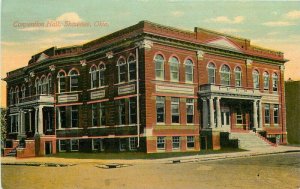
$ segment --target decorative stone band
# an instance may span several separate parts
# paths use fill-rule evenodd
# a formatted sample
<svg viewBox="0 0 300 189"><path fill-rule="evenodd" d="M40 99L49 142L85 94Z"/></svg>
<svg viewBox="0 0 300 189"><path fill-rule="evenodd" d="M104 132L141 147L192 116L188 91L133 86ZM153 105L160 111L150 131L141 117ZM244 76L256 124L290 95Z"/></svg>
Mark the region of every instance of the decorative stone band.
<svg viewBox="0 0 300 189"><path fill-rule="evenodd" d="M169 93L183 94L190 95L194 95L194 88L192 87L182 87L181 85L175 86L171 85L173 86L167 85L156 85L156 92Z"/></svg>
<svg viewBox="0 0 300 189"><path fill-rule="evenodd" d="M98 99L106 97L105 96L105 90L102 90L98 91L94 91L90 93L90 99Z"/></svg>
<svg viewBox="0 0 300 189"><path fill-rule="evenodd" d="M71 94L69 95L62 95L58 96L58 103L75 102L78 101L79 97L78 99L78 94Z"/></svg>
<svg viewBox="0 0 300 189"><path fill-rule="evenodd" d="M131 93L135 92L135 85L133 84L129 85L126 85L118 87L118 95L128 94Z"/></svg>

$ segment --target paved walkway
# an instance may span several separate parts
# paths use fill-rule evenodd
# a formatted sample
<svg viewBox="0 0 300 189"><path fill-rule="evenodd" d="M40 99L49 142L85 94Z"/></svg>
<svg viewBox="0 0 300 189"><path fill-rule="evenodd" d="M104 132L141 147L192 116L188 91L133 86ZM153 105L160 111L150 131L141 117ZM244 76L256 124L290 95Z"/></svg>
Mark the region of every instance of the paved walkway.
<svg viewBox="0 0 300 189"><path fill-rule="evenodd" d="M200 155L189 156L177 157L158 159L137 159L133 160L115 159L108 160L98 159L78 159L50 157L41 157L27 158L17 159L13 157L1 157L1 163L10 163L14 164L29 163L44 163L77 164L91 163L106 164L112 163L127 164L137 164L160 163L172 163L173 161L188 162L205 161L209 161L225 159L230 159L246 157L252 156L256 156L272 154L284 153L295 152L300 152L300 147L288 146L279 146L275 147L259 148L248 150L250 151L237 152L227 153Z"/></svg>

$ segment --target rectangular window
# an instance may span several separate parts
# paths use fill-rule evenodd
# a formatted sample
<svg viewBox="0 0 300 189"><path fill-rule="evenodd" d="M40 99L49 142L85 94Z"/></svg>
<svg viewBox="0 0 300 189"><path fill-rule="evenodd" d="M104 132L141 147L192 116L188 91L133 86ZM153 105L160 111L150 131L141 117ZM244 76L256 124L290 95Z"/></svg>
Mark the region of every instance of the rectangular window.
<svg viewBox="0 0 300 189"><path fill-rule="evenodd" d="M99 103L99 110L100 124L101 126L105 126L106 124L106 111L104 103Z"/></svg>
<svg viewBox="0 0 300 189"><path fill-rule="evenodd" d="M74 76L70 76L70 91L77 91L78 89L78 76L76 75Z"/></svg>
<svg viewBox="0 0 300 189"><path fill-rule="evenodd" d="M65 152L66 150L66 142L68 141L64 140L59 140L59 151L61 152Z"/></svg>
<svg viewBox="0 0 300 189"><path fill-rule="evenodd" d="M194 123L194 99L186 99L186 107L187 123L189 124Z"/></svg>
<svg viewBox="0 0 300 189"><path fill-rule="evenodd" d="M99 73L100 74L99 77L99 84L100 86L104 86L105 85L104 78L105 74L104 76L105 71L104 70L100 70Z"/></svg>
<svg viewBox="0 0 300 189"><path fill-rule="evenodd" d="M97 86L97 71L92 71L91 74L91 88L96 88Z"/></svg>
<svg viewBox="0 0 300 189"><path fill-rule="evenodd" d="M133 63L129 63L129 77L130 81L135 80L136 80L136 65L134 61Z"/></svg>
<svg viewBox="0 0 300 189"><path fill-rule="evenodd" d="M178 136L173 136L172 139L172 148L175 149L179 149L180 147L180 137Z"/></svg>
<svg viewBox="0 0 300 189"><path fill-rule="evenodd" d="M273 81L272 85L273 89L274 92L278 91L278 80L277 76L275 77L273 77Z"/></svg>
<svg viewBox="0 0 300 189"><path fill-rule="evenodd" d="M59 125L60 123L60 128L66 128L66 107L59 107L59 118L60 122Z"/></svg>
<svg viewBox="0 0 300 189"><path fill-rule="evenodd" d="M179 105L179 98L173 98L172 96L171 101L171 107L172 119L172 123L179 123L180 115L179 117L180 112Z"/></svg>
<svg viewBox="0 0 300 189"><path fill-rule="evenodd" d="M179 64L177 63L171 63L170 65L171 75L170 73L171 77L171 81L179 81L179 73L178 68L179 70Z"/></svg>
<svg viewBox="0 0 300 189"><path fill-rule="evenodd" d="M269 77L268 76L264 76L264 90L269 90Z"/></svg>
<svg viewBox="0 0 300 189"><path fill-rule="evenodd" d="M194 136L187 136L187 148L194 148L195 146Z"/></svg>
<svg viewBox="0 0 300 189"><path fill-rule="evenodd" d="M164 123L165 121L165 97L163 97L157 96L156 99L156 105L157 119L157 123Z"/></svg>
<svg viewBox="0 0 300 189"><path fill-rule="evenodd" d="M162 61L156 61L155 63L155 67L156 79L158 79L163 80L164 78L164 62Z"/></svg>
<svg viewBox="0 0 300 189"><path fill-rule="evenodd" d="M165 149L165 137L157 137L157 149Z"/></svg>
<svg viewBox="0 0 300 189"><path fill-rule="evenodd" d="M127 81L126 80L126 64L123 64L119 66L119 83Z"/></svg>
<svg viewBox="0 0 300 189"><path fill-rule="evenodd" d="M236 113L236 124L243 124L243 115L241 110L239 108Z"/></svg>
<svg viewBox="0 0 300 189"><path fill-rule="evenodd" d="M92 139L92 150L97 151L103 151L103 148L102 139Z"/></svg>
<svg viewBox="0 0 300 189"><path fill-rule="evenodd" d="M71 139L71 151L78 151L79 149L79 140L77 139Z"/></svg>
<svg viewBox="0 0 300 189"><path fill-rule="evenodd" d="M92 126L94 127L98 126L97 111L97 104L92 104Z"/></svg>
<svg viewBox="0 0 300 189"><path fill-rule="evenodd" d="M61 93L66 91L65 87L66 89L65 84L65 77L61 77L60 79L59 77L59 92Z"/></svg>
<svg viewBox="0 0 300 189"><path fill-rule="evenodd" d="M129 99L129 113L130 111L129 115L130 113L129 122L131 124L136 124L137 122L137 109L136 102L137 98L135 97L133 97Z"/></svg>
<svg viewBox="0 0 300 189"><path fill-rule="evenodd" d="M119 108L118 106L119 112L118 111L119 115L119 125L123 125L127 124L125 122L125 116L126 118L125 111L125 99L121 99L120 101L119 99Z"/></svg>
<svg viewBox="0 0 300 189"><path fill-rule="evenodd" d="M270 104L265 104L265 124L270 124Z"/></svg>
<svg viewBox="0 0 300 189"><path fill-rule="evenodd" d="M238 87L242 86L241 85L241 72L235 72L235 85Z"/></svg>
<svg viewBox="0 0 300 189"><path fill-rule="evenodd" d="M119 139L119 147L120 151L125 151L126 149L126 140L128 139L122 138L124 139Z"/></svg>
<svg viewBox="0 0 300 189"><path fill-rule="evenodd" d="M279 105L275 104L277 105L274 105L274 110L273 108L274 114L273 112L274 118L274 124L279 124Z"/></svg>
<svg viewBox="0 0 300 189"><path fill-rule="evenodd" d="M11 118L11 133L17 133L18 131L18 115L13 115L9 118Z"/></svg>
<svg viewBox="0 0 300 189"><path fill-rule="evenodd" d="M136 150L137 148L137 142L135 137L131 137L130 139L129 137L129 149L132 150Z"/></svg>
<svg viewBox="0 0 300 189"><path fill-rule="evenodd" d="M213 69L208 69L208 80L209 84L214 84L215 82L215 70Z"/></svg>
<svg viewBox="0 0 300 189"><path fill-rule="evenodd" d="M78 106L71 106L71 127L74 128L74 127L78 127Z"/></svg>

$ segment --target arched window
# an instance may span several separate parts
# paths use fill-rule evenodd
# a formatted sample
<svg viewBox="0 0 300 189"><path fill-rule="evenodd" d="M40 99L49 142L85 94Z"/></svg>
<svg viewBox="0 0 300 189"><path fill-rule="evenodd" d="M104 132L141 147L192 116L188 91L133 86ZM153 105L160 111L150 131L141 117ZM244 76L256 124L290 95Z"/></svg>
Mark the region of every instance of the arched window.
<svg viewBox="0 0 300 189"><path fill-rule="evenodd" d="M48 94L51 94L52 92L52 76L50 73L47 78L48 84L48 88L47 91L48 89Z"/></svg>
<svg viewBox="0 0 300 189"><path fill-rule="evenodd" d="M19 88L18 85L15 89L15 103L19 103Z"/></svg>
<svg viewBox="0 0 300 189"><path fill-rule="evenodd" d="M46 76L42 77L40 81L41 85L41 89L40 93L43 94L48 94L48 82L46 77L44 77Z"/></svg>
<svg viewBox="0 0 300 189"><path fill-rule="evenodd" d="M259 89L259 72L257 70L253 70L253 74L252 72L253 78L253 86L255 89Z"/></svg>
<svg viewBox="0 0 300 189"><path fill-rule="evenodd" d="M10 105L14 104L14 89L12 88L11 87L9 95L10 97Z"/></svg>
<svg viewBox="0 0 300 189"><path fill-rule="evenodd" d="M24 99L26 94L26 88L24 84L23 84L21 88L21 99Z"/></svg>
<svg viewBox="0 0 300 189"><path fill-rule="evenodd" d="M185 61L185 81L188 82L192 83L193 81L193 64L192 60L188 59Z"/></svg>
<svg viewBox="0 0 300 189"><path fill-rule="evenodd" d="M156 55L154 59L155 65L155 78L159 80L164 80L164 59L162 55L158 54L159 55Z"/></svg>
<svg viewBox="0 0 300 189"><path fill-rule="evenodd" d="M264 72L263 74L264 82L264 90L269 90L269 76L268 72Z"/></svg>
<svg viewBox="0 0 300 189"><path fill-rule="evenodd" d="M91 89L99 87L98 86L98 82L97 77L98 73L97 75L98 70L96 66L94 64L90 69L89 74L90 72L91 85Z"/></svg>
<svg viewBox="0 0 300 189"><path fill-rule="evenodd" d="M62 93L66 91L66 75L64 71L60 71L57 76L58 80L58 92L61 93Z"/></svg>
<svg viewBox="0 0 300 189"><path fill-rule="evenodd" d="M100 86L104 86L105 84L105 72L106 68L104 63L100 63L99 66L99 84Z"/></svg>
<svg viewBox="0 0 300 189"><path fill-rule="evenodd" d="M38 77L35 79L35 95L38 95L39 93L39 81L40 81Z"/></svg>
<svg viewBox="0 0 300 189"><path fill-rule="evenodd" d="M79 76L78 78L79 74L76 70L72 70L69 72L70 82L70 91L76 91L78 90L78 86L79 82L78 83Z"/></svg>
<svg viewBox="0 0 300 189"><path fill-rule="evenodd" d="M272 85L273 91L278 91L278 75L275 73L273 73L272 76Z"/></svg>
<svg viewBox="0 0 300 189"><path fill-rule="evenodd" d="M118 77L119 75L118 79L119 83L127 81L126 80L126 70L127 70L126 66L126 62L124 58L122 57L120 58L119 59L117 64L118 68Z"/></svg>
<svg viewBox="0 0 300 189"><path fill-rule="evenodd" d="M234 71L235 71L235 86L240 87L242 86L242 82L241 84L242 78L242 72L240 67L236 67Z"/></svg>
<svg viewBox="0 0 300 189"><path fill-rule="evenodd" d="M169 63L170 61L170 77L171 81L179 81L179 62L177 58L173 56L172 58L171 56Z"/></svg>
<svg viewBox="0 0 300 189"><path fill-rule="evenodd" d="M220 74L221 76L221 84L224 85L229 86L230 84L230 70L229 66L225 65L224 64L221 68Z"/></svg>
<svg viewBox="0 0 300 189"><path fill-rule="evenodd" d="M136 80L136 61L134 56L132 55L130 55L128 59L128 63L129 75L129 80L132 81L132 80Z"/></svg>
<svg viewBox="0 0 300 189"><path fill-rule="evenodd" d="M216 69L214 64L213 63L209 63L207 67L208 71L208 83L211 84L215 84L215 71Z"/></svg>

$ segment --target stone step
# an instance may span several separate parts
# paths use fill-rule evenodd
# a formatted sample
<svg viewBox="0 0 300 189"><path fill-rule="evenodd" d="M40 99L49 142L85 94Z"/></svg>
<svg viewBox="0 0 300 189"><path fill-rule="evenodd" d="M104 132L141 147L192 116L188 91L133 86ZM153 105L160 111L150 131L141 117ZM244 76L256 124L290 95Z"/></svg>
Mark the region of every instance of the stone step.
<svg viewBox="0 0 300 189"><path fill-rule="evenodd" d="M239 141L239 147L245 149L262 148L267 148L271 147L271 145L262 139L254 133L248 132L250 133L231 133L230 136L231 139L238 139Z"/></svg>

